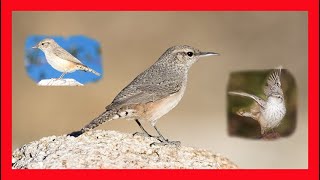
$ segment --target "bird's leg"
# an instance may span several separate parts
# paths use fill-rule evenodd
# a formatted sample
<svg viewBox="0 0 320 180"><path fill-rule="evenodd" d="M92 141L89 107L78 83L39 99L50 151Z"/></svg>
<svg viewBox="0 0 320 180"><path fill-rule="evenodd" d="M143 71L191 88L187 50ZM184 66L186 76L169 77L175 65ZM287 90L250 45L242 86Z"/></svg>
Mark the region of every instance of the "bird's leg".
<svg viewBox="0 0 320 180"><path fill-rule="evenodd" d="M48 85L53 85L51 84L55 81L61 80L64 76L64 75L68 73L67 72L63 72L61 76L58 78L54 78L50 81L49 81ZM64 80L64 82L65 82L65 81Z"/></svg>
<svg viewBox="0 0 320 180"><path fill-rule="evenodd" d="M154 124L153 126L159 135L158 141L159 139L160 143L153 142L155 143L150 144L150 146L155 145L174 145L180 147L181 143L180 141L169 141L168 139L164 138L164 137L160 132Z"/></svg>
<svg viewBox="0 0 320 180"><path fill-rule="evenodd" d="M137 118L136 120L135 118L136 123L138 124L142 131L143 132L137 132L133 134L133 136L137 135L147 137L154 137L148 133L143 127Z"/></svg>
<svg viewBox="0 0 320 180"><path fill-rule="evenodd" d="M159 139L162 137L158 136L155 136L151 135L145 130L141 124L138 119L135 119L135 120L139 126L141 128L142 132L136 132L132 135L134 136L139 135L137 136L152 137L158 139L160 141Z"/></svg>
<svg viewBox="0 0 320 180"><path fill-rule="evenodd" d="M58 80L62 79L66 73L67 72L63 72L61 76L56 80Z"/></svg>

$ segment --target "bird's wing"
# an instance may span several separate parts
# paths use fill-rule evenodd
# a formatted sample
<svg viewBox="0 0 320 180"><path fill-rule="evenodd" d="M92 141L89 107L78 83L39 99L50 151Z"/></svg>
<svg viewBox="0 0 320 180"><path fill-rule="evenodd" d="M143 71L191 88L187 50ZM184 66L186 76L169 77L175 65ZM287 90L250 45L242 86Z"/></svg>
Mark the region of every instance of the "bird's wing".
<svg viewBox="0 0 320 180"><path fill-rule="evenodd" d="M179 91L181 87L171 88L171 86L165 87L160 87L152 85L147 85L143 86L137 86L133 88L126 88L119 93L116 97L112 103L121 104L121 105L146 103L150 102L154 102L166 97Z"/></svg>
<svg viewBox="0 0 320 180"><path fill-rule="evenodd" d="M262 99L261 98L254 95L249 94L244 92L237 92L231 91L227 93L231 95L236 95L240 96L247 97L251 98L257 102L260 106L265 107L265 103L267 103Z"/></svg>
<svg viewBox="0 0 320 180"><path fill-rule="evenodd" d="M282 67L280 67L272 71L268 77L264 88L264 92L266 96L270 96L272 94L283 94L283 92L281 88L281 80L280 82L281 71Z"/></svg>
<svg viewBox="0 0 320 180"><path fill-rule="evenodd" d="M65 60L73 62L78 64L82 64L83 63L68 52L62 48L60 47L56 47L55 49L54 47L53 53L57 56Z"/></svg>
<svg viewBox="0 0 320 180"><path fill-rule="evenodd" d="M111 105L115 106L122 105L135 104L153 102L169 96L170 95L180 91L182 85L183 79L178 77L182 73L178 73L173 75L172 74L168 75L168 73L173 73L163 69L159 70L155 70L156 67L151 67L137 77L126 87L116 96Z"/></svg>

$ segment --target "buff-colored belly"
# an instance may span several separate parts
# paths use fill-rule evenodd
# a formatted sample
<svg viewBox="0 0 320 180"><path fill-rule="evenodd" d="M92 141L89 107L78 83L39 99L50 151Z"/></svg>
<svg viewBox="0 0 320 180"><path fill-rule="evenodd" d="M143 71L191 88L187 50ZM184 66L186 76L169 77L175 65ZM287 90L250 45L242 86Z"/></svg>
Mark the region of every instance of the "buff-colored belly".
<svg viewBox="0 0 320 180"><path fill-rule="evenodd" d="M140 118L149 122L153 125L155 125L158 119L159 119L173 109L180 101L184 93L185 89L186 88L182 88L180 91L167 97L157 101L144 104L137 105L135 108L137 113Z"/></svg>
<svg viewBox="0 0 320 180"><path fill-rule="evenodd" d="M47 61L52 67L58 71L63 72L68 72L66 73L74 72L76 67L76 64L70 61L62 59L57 56L49 54L45 54Z"/></svg>

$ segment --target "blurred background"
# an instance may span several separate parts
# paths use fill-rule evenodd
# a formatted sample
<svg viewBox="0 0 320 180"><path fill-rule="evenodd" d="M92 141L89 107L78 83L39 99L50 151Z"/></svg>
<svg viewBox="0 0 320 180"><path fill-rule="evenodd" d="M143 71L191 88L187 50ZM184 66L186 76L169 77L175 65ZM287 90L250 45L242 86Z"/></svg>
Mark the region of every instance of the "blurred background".
<svg viewBox="0 0 320 180"><path fill-rule="evenodd" d="M234 96L228 95L228 101L227 105L228 113L228 128L230 136L236 136L255 139L261 139L261 128L258 122L252 118L240 116L236 114L240 109L250 112L250 108L254 105L255 101L250 98L239 96ZM269 135L264 137L264 139L273 140L277 139L279 137L285 137L291 135L294 131L296 127L297 103L297 90L295 81L293 76L286 69L282 69L280 78L281 80L281 87L283 91L285 100L286 112L284 117L278 127L270 131ZM247 71L231 72L229 80L227 89L228 93L230 91L245 92L250 94L255 95L265 100L268 98L265 95L263 90L267 80L273 70L272 68L268 70L252 71Z"/></svg>
<svg viewBox="0 0 320 180"><path fill-rule="evenodd" d="M78 59L85 65L93 69L101 74L103 73L101 62L101 48L98 42L94 40L84 36L79 35L75 36L64 37L58 36L50 37L42 35L31 35L26 38L25 45L25 64L26 70L31 79L33 79L37 84L40 80L45 79L58 78L61 76L62 72L56 70L46 61L45 54L39 49L35 49L31 47L35 46L42 40L46 38L51 38L55 40L55 42L71 54ZM100 79L103 76L97 76L92 73L81 71L74 71L76 72L66 74L63 78L69 78L74 79L83 84L90 82L94 82Z"/></svg>
<svg viewBox="0 0 320 180"><path fill-rule="evenodd" d="M102 112L118 93L122 89L140 73L155 62L166 49L176 44L185 44L193 46L201 50L219 52L220 56L202 58L192 67L189 73L188 86L184 97L178 106L158 121L158 129L169 139L182 141L183 145L208 149L225 155L242 168L307 168L308 142L308 95L307 12L164 12L19 12L13 12L12 76L13 80L13 105L12 148L14 149L45 136L66 134L79 129ZM282 64L282 66L290 71L296 80L297 88L297 124L295 132L290 136L274 141L262 141L228 136L227 115L227 85L230 73L236 71L270 69ZM62 36L83 35L100 41L104 77L98 82L89 84L84 87L38 87L28 76L24 68L24 46L27 37L34 34L41 34L51 36ZM114 130L129 133L133 133L140 130L134 121L119 120L103 124L99 129ZM155 133L148 123L144 125L148 131Z"/></svg>

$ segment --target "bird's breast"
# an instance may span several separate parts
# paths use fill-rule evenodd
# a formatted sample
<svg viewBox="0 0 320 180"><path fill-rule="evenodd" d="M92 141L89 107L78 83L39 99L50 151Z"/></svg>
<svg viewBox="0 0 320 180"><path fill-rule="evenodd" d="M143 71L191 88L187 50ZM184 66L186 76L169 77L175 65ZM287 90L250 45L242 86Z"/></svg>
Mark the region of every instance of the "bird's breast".
<svg viewBox="0 0 320 180"><path fill-rule="evenodd" d="M267 122L267 126L270 128L273 128L278 126L283 118L284 118L286 111L285 105L282 101L281 103L275 102L267 102L265 107L263 111L262 110L262 114L264 118Z"/></svg>
<svg viewBox="0 0 320 180"><path fill-rule="evenodd" d="M73 63L67 60L61 58L52 53L45 53L46 58L48 63L55 69L58 71L63 72L71 72L75 71L75 63Z"/></svg>

